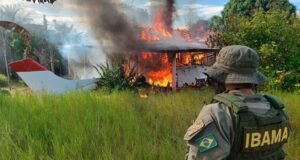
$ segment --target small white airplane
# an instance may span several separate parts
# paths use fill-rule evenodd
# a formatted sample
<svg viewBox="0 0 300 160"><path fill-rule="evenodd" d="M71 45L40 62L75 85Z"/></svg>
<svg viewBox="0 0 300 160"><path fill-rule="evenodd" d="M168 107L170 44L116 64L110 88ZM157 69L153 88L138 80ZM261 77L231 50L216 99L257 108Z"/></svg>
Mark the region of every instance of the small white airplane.
<svg viewBox="0 0 300 160"><path fill-rule="evenodd" d="M71 91L80 90L91 90L96 88L97 86L98 79L73 80L68 80L60 77L56 75L45 67L41 65L32 59L28 58L23 60L13 62L9 64L9 65L27 85L31 89L36 92L44 92L49 93L60 94Z"/></svg>

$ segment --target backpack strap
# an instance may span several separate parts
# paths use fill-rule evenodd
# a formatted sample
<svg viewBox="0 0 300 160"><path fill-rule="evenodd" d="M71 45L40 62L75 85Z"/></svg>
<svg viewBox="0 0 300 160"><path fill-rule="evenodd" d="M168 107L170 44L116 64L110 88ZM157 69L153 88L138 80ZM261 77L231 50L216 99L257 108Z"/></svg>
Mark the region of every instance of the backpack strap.
<svg viewBox="0 0 300 160"><path fill-rule="evenodd" d="M282 101L277 97L272 95L266 94L262 94L268 101L269 102L270 102L272 106L276 109L281 109L285 108L285 107Z"/></svg>
<svg viewBox="0 0 300 160"><path fill-rule="evenodd" d="M248 108L245 102L244 103L244 98L236 96L232 94L224 93L223 93L216 95L213 99L213 101L218 102L224 103L224 104L232 109L234 113L237 113L247 110Z"/></svg>

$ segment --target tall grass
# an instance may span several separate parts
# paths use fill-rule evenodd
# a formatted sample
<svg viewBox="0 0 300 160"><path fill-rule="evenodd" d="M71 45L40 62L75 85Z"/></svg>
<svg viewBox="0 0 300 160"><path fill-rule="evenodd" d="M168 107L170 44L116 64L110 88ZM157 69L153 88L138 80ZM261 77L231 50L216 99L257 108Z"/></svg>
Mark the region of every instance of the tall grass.
<svg viewBox="0 0 300 160"><path fill-rule="evenodd" d="M2 74L0 74L0 87L7 87L8 85L8 80L6 76Z"/></svg>
<svg viewBox="0 0 300 160"><path fill-rule="evenodd" d="M271 93L275 95L276 95L282 99L287 109L288 113L290 117L290 120L293 131L289 140L288 144L285 145L285 151L286 151L288 155L288 159L293 160L299 160L300 158L300 112L300 95L298 92L297 94L287 93L279 91L272 91Z"/></svg>
<svg viewBox="0 0 300 160"><path fill-rule="evenodd" d="M170 93L151 96L147 99L142 99L132 92L115 92L111 94L107 94L103 92L81 93L71 93L63 96L39 95L23 96L25 95L7 96L0 96L0 159L71 159L132 160L183 159L185 152L185 143L182 138L188 127L198 114L204 103L208 103L213 95L207 90L200 91L185 91L175 94ZM300 135L297 128L300 127L297 123L300 114L298 110L299 95L286 94L282 94L283 99L286 103L290 112L293 127L295 132L286 148L290 159L300 158L300 153L298 148L300 141Z"/></svg>

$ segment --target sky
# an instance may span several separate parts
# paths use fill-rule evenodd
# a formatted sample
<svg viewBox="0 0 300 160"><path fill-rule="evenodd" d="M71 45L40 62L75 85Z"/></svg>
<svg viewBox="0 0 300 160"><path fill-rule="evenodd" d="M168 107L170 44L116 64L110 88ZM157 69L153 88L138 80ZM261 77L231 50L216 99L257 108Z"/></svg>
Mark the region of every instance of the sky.
<svg viewBox="0 0 300 160"><path fill-rule="evenodd" d="M46 15L50 22L54 20L71 23L75 25L76 28L80 29L85 28L84 26L87 20L82 13L79 13L77 8L74 5L65 3L67 1L72 1L70 0L58 0L53 4L45 4L41 5L41 4L26 2L26 0L14 0L12 3L12 0L0 0L0 5L10 5L15 4L21 6L27 12L33 13L32 16L35 23L42 23L42 15ZM199 17L203 19L208 19L215 15L220 15L220 14L228 0L176 0L176 17L174 27L183 27L186 21L186 18L191 11L195 13ZM150 0L119 0L129 5L149 11L150 5ZM300 0L290 0L290 2L294 4L300 10Z"/></svg>

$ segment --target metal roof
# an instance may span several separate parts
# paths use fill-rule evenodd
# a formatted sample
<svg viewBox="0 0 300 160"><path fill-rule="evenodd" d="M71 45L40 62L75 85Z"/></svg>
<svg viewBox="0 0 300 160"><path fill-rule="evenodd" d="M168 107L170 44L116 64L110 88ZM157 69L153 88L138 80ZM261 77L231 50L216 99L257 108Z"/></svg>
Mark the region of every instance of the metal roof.
<svg viewBox="0 0 300 160"><path fill-rule="evenodd" d="M173 53L188 52L207 51L218 51L221 49L216 47L212 48L207 45L208 44L197 42L191 42L174 40L168 39L169 40L159 41L155 41L147 42L146 44L146 48L145 46L144 51L153 52L164 52Z"/></svg>

